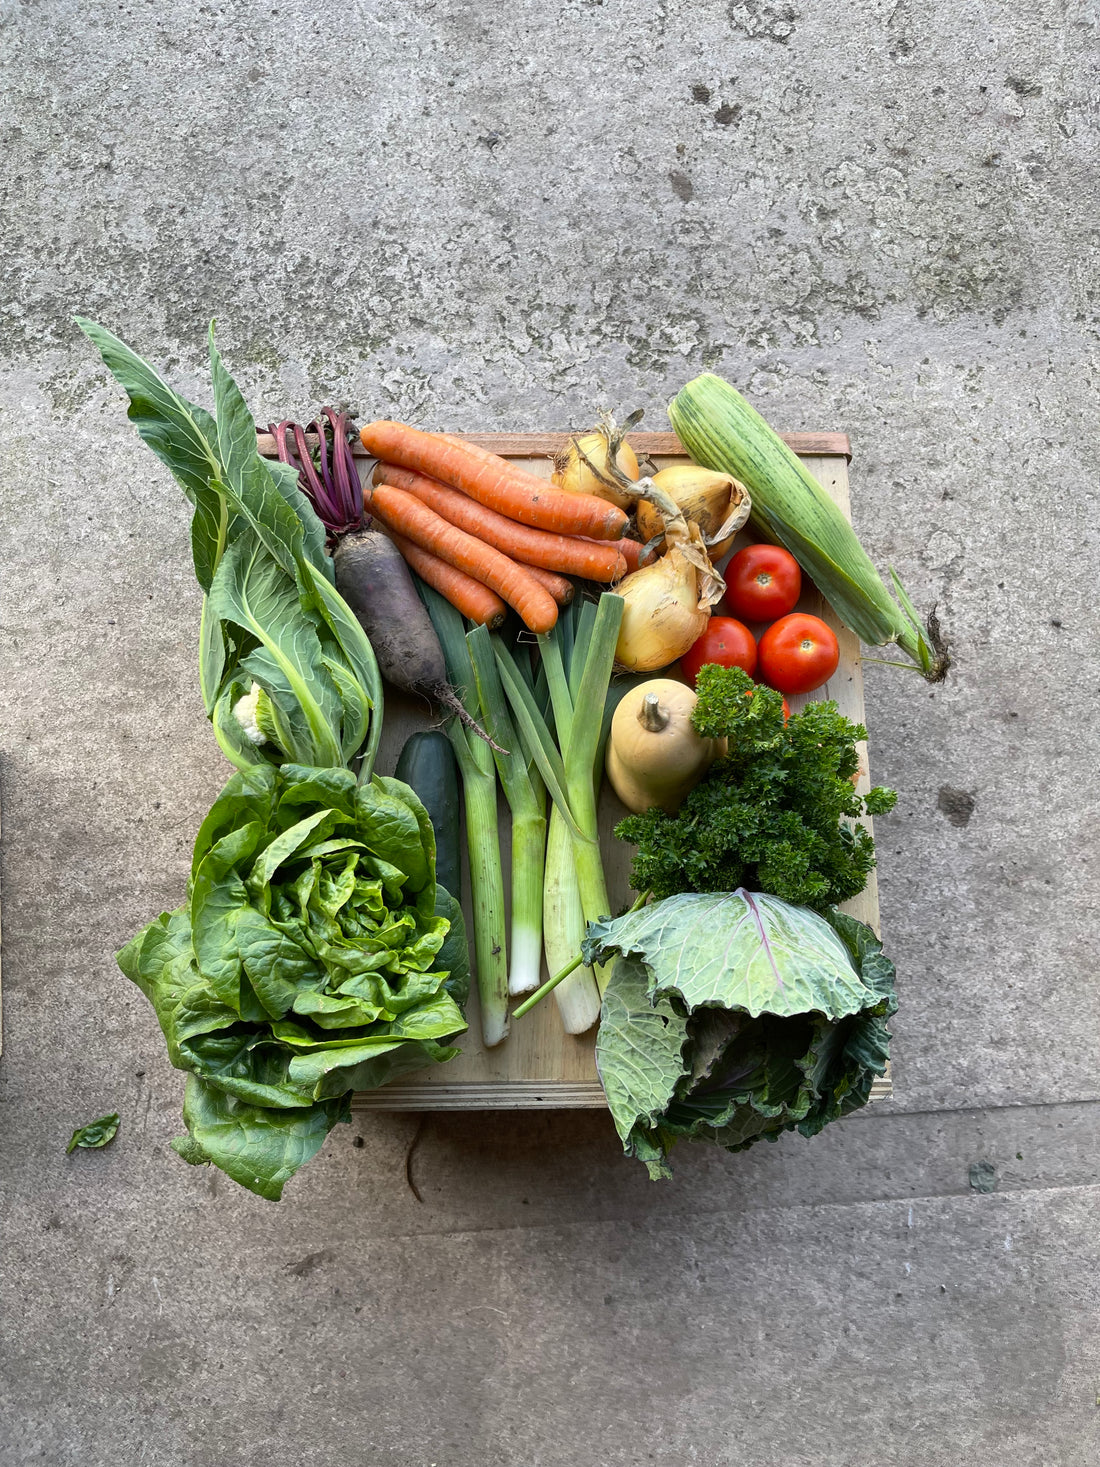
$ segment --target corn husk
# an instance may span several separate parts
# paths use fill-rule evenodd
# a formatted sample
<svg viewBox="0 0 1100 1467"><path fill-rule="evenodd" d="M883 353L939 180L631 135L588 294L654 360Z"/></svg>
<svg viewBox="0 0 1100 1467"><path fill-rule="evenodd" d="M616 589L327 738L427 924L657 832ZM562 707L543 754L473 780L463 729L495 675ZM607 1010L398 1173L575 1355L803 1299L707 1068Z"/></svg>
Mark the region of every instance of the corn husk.
<svg viewBox="0 0 1100 1467"><path fill-rule="evenodd" d="M704 374L683 387L669 407L669 418L683 446L695 462L735 477L746 485L752 498L752 516L767 536L790 551L846 625L870 646L895 642L932 682L943 678L950 661L935 626L924 626L894 571L890 571L898 602L893 599L843 513L778 435L732 386L714 374Z"/></svg>

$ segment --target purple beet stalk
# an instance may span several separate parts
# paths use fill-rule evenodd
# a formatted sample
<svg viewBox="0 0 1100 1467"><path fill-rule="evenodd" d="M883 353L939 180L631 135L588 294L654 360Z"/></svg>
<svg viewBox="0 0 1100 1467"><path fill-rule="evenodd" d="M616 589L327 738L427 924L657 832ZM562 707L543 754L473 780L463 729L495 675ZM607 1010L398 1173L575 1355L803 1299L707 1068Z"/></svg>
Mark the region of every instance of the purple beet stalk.
<svg viewBox="0 0 1100 1467"><path fill-rule="evenodd" d="M326 407L321 410L331 432L331 452L323 422L319 418L304 428L288 420L270 426L279 460L298 471L300 485L326 529L331 544L362 525L363 511L362 492L349 440L348 415ZM316 433L319 461L315 464L307 442L307 433Z"/></svg>

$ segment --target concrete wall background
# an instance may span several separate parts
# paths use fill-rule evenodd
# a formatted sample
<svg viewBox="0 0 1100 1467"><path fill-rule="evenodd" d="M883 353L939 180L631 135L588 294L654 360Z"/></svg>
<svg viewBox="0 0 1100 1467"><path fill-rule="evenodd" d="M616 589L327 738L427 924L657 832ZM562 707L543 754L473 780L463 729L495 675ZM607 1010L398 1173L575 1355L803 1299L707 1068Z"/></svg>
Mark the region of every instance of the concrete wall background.
<svg viewBox="0 0 1100 1467"><path fill-rule="evenodd" d="M18 3L0 2L6 307L2 328L4 1060L0 1061L4 1319L0 1462L438 1467L681 1466L886 1467L1084 1467L1097 1459L1097 899L1097 171L1096 5L729 0L353 3ZM622 1159L605 1117L370 1119L340 1130L274 1208L171 1156L183 1080L166 1065L153 1015L113 968L113 949L182 891L191 836L226 771L202 717L192 658L199 597L188 570L185 506L126 424L119 396L70 322L77 311L105 321L202 401L207 320L260 418L310 412L327 399L450 429L584 426L597 406L645 407L652 428L681 381L706 367L728 374L779 427L849 430L856 524L878 564L892 563L922 605L937 599L958 663L942 689L883 667L867 675L873 772L902 791L897 813L879 823L883 924L901 976L893 1100L808 1143L796 1138L734 1158L684 1150L664 1187ZM124 1126L107 1152L63 1155L72 1126L117 1107ZM967 1168L986 1159L997 1169L995 1193L972 1191Z"/></svg>

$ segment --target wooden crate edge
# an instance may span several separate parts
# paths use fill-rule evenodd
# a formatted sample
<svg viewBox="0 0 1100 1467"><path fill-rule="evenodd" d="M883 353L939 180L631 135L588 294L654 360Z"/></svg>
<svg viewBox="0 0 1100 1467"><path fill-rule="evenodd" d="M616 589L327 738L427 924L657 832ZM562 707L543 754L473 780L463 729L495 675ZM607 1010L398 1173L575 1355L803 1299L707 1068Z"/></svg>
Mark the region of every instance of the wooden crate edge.
<svg viewBox="0 0 1100 1467"><path fill-rule="evenodd" d="M533 433L493 433L459 434L453 436L506 457L538 457L552 455L565 446L570 436L567 432L546 431ZM840 432L798 432L779 435L792 451L803 457L842 457L850 461L851 449L848 435ZM629 434L627 441L638 453L660 457L681 455L685 452L675 434L667 432ZM257 426L258 450L265 457L276 457L275 439L271 433ZM353 443L353 453L358 457L370 457L358 443ZM307 435L307 441L312 445L316 442L315 435Z"/></svg>
<svg viewBox="0 0 1100 1467"><path fill-rule="evenodd" d="M356 1093L352 1101L352 1112L409 1112L571 1109L607 1109L607 1101L599 1084L575 1084L551 1081L513 1081L496 1083L422 1084L391 1084L376 1091ZM888 1073L873 1082L868 1103L886 1099L892 1095L892 1082Z"/></svg>

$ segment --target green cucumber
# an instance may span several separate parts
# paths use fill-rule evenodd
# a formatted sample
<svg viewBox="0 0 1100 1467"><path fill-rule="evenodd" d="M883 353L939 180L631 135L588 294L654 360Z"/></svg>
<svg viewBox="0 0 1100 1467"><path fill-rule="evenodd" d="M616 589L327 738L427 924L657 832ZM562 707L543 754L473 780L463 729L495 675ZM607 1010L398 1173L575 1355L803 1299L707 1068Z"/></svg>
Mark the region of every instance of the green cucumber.
<svg viewBox="0 0 1100 1467"><path fill-rule="evenodd" d="M435 833L437 881L457 900L461 901L461 794L456 760L448 737L439 730L416 731L406 741L397 763L395 776L413 789L427 810Z"/></svg>

